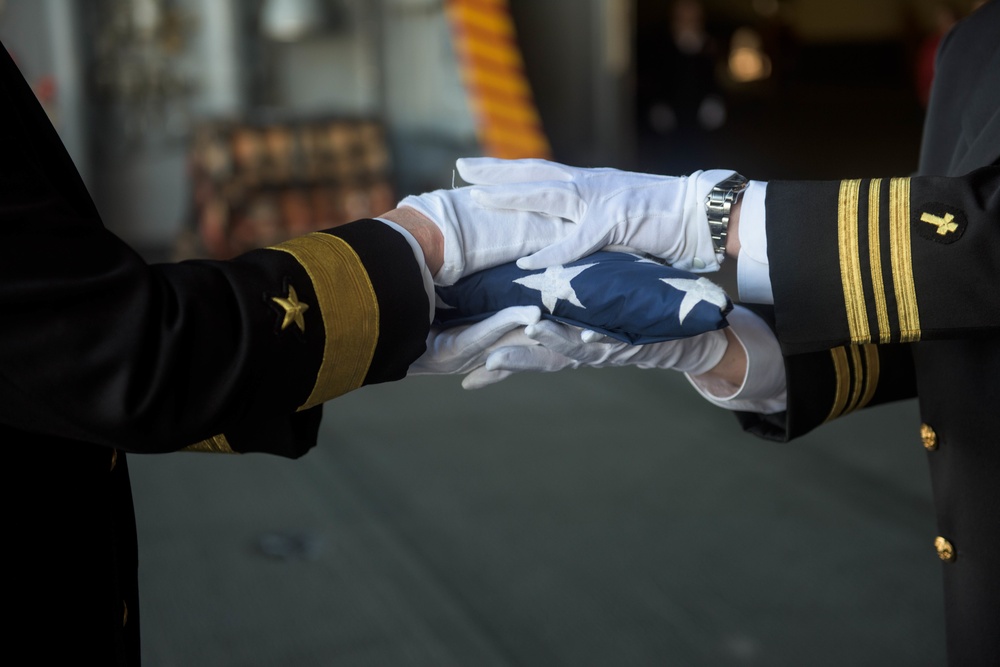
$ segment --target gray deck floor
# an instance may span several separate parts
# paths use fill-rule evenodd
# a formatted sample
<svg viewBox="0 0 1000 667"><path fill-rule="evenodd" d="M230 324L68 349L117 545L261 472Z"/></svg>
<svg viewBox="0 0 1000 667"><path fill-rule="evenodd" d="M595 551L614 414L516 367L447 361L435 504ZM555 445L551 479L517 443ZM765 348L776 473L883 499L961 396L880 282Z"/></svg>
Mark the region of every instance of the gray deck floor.
<svg viewBox="0 0 1000 667"><path fill-rule="evenodd" d="M767 443L742 434L730 415L703 402L678 374L617 368L520 376L479 392L463 392L455 378L421 378L362 390L327 405L321 446L297 462L264 456L224 457L190 454L131 458L140 534L144 659L147 667L459 665L936 665L944 662L940 566L932 545L935 533L926 466L914 403L866 410L790 444Z"/></svg>

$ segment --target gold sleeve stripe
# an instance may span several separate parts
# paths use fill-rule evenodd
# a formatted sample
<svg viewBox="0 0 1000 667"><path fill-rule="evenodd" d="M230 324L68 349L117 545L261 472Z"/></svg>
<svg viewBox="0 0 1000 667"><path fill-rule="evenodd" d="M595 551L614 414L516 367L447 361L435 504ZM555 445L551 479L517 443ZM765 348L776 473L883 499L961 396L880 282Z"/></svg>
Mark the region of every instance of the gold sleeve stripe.
<svg viewBox="0 0 1000 667"><path fill-rule="evenodd" d="M865 389L861 399L857 406L857 409L864 408L872 399L877 388L880 372L880 360L877 345L864 345L866 364Z"/></svg>
<svg viewBox="0 0 1000 667"><path fill-rule="evenodd" d="M859 254L859 220L858 211L860 188L860 179L841 181L838 208L838 237L841 277L849 332L852 342L869 342L870 334L864 295Z"/></svg>
<svg viewBox="0 0 1000 667"><path fill-rule="evenodd" d="M848 402L850 391L850 371L846 351L844 347L838 347L830 350L835 373L836 382L834 396L834 402L828 415L825 421L830 421L840 416L843 412Z"/></svg>
<svg viewBox="0 0 1000 667"><path fill-rule="evenodd" d="M892 263L893 282L897 303L900 328L900 342L917 342L920 337L920 325L913 273L910 234L910 180L906 178L895 178L890 180L889 208L890 212L890 251Z"/></svg>
<svg viewBox="0 0 1000 667"><path fill-rule="evenodd" d="M863 379L865 374L862 367L861 362L860 346L851 346L850 350L851 366L853 370L851 385L851 392L849 401L844 414L854 411L857 407L862 394Z"/></svg>
<svg viewBox="0 0 1000 667"><path fill-rule="evenodd" d="M867 344L862 346L838 347L830 350L835 376L834 398L832 407L825 421L830 421L864 407L872 400L879 381L880 367L878 347L872 344Z"/></svg>
<svg viewBox="0 0 1000 667"><path fill-rule="evenodd" d="M870 184L869 195L868 229L869 243L869 255L876 313L879 332L879 343L889 343L891 339L887 304L883 279L881 252L879 209L881 185L881 179L873 179Z"/></svg>
<svg viewBox="0 0 1000 667"><path fill-rule="evenodd" d="M322 233L314 233L282 243L269 249L289 253L302 265L312 281L324 327L325 341L322 361L311 394L299 410L304 410L360 387L368 370L375 351L379 333L379 319L378 304L374 288L360 259L348 243L337 237Z"/></svg>
<svg viewBox="0 0 1000 667"><path fill-rule="evenodd" d="M202 452L209 453L236 454L237 452L232 448L224 434L221 434L186 447L182 451Z"/></svg>

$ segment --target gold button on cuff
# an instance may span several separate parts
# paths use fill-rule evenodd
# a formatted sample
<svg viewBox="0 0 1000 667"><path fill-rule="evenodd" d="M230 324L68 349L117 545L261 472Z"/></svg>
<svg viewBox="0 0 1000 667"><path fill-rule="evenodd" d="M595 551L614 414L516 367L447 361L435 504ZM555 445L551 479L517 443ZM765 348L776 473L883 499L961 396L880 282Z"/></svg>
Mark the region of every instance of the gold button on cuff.
<svg viewBox="0 0 1000 667"><path fill-rule="evenodd" d="M118 450L114 449L112 451L110 469L112 471L115 469L117 461L117 451Z"/></svg>
<svg viewBox="0 0 1000 667"><path fill-rule="evenodd" d="M924 448L928 451L935 451L938 447L938 440L935 431L927 423L922 423L920 429L920 435Z"/></svg>
<svg viewBox="0 0 1000 667"><path fill-rule="evenodd" d="M934 544L940 559L946 562L955 562L957 555L953 546L945 537L938 536L935 540Z"/></svg>

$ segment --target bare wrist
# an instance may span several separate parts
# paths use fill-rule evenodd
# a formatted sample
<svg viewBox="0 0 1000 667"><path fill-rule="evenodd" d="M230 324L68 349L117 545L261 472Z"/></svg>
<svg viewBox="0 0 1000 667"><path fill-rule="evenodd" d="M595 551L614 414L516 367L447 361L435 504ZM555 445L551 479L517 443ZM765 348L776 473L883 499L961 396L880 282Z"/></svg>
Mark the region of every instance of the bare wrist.
<svg viewBox="0 0 1000 667"><path fill-rule="evenodd" d="M741 246L739 236L739 222L742 200L742 193L739 198L734 203L730 211L730 220L728 226L726 241L726 255L731 258L738 259Z"/></svg>
<svg viewBox="0 0 1000 667"><path fill-rule="evenodd" d="M431 220L421 213L410 207L404 206L390 211L379 216L396 224L403 228L413 236L423 251L426 265L432 276L436 275L440 270L443 264L444 238L440 228Z"/></svg>

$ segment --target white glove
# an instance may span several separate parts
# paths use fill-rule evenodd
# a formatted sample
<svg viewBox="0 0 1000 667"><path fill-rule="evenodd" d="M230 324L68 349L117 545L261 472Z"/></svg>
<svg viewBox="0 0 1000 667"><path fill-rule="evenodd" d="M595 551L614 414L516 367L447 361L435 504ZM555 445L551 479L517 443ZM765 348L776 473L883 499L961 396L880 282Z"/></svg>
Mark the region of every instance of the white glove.
<svg viewBox="0 0 1000 667"><path fill-rule="evenodd" d="M463 388L472 389L499 381L512 373L501 371L484 374L487 381L483 382L483 367L489 354L500 347L511 347L515 349L537 346L536 342L524 335L525 326L537 323L542 315L537 306L518 306L505 309L486 319L473 324L444 329L432 327L427 339L427 351L408 368L408 376L470 373L462 382Z"/></svg>
<svg viewBox="0 0 1000 667"><path fill-rule="evenodd" d="M552 372L567 368L634 366L641 368L671 369L697 376L714 368L722 358L728 346L728 340L723 330L715 331L684 339L641 345L631 345L595 332L547 320L526 326L524 335L538 345L497 346L487 357L484 368L477 373L476 384L476 388L498 382L514 373L523 371Z"/></svg>
<svg viewBox="0 0 1000 667"><path fill-rule="evenodd" d="M575 225L564 220L522 211L484 207L471 198L471 188L464 187L408 196L398 203L399 207L412 207L436 223L444 235L444 260L442 268L433 278L436 285L450 286L465 275L510 262L557 242L573 230Z"/></svg>
<svg viewBox="0 0 1000 667"><path fill-rule="evenodd" d="M539 159L503 160L492 158L464 158L457 161L458 172L465 181L477 185L472 192L472 201L485 208L532 212L577 223L573 233L561 236L547 247L517 262L522 269L539 269L568 263L608 246L646 253L661 258L678 269L698 272L717 271L723 258L716 253L707 220L705 201L712 187L735 173L730 170L699 171L685 177L671 177L634 173L611 169L581 169Z"/></svg>

